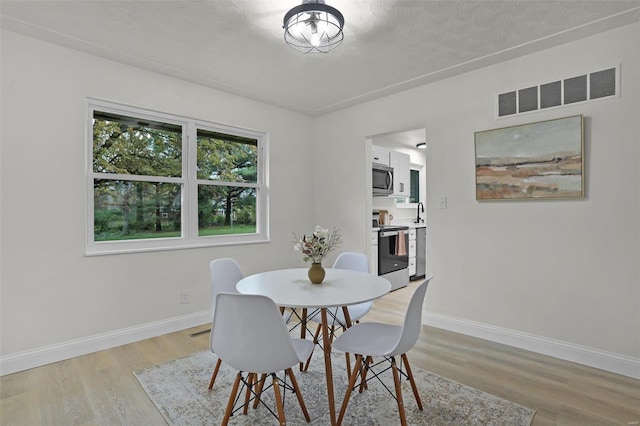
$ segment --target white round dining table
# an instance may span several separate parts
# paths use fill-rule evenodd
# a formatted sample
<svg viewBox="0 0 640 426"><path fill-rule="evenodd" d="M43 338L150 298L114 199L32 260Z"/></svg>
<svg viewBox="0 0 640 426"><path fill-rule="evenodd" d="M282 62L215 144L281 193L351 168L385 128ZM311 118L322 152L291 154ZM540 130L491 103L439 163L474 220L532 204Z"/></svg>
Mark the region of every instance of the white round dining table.
<svg viewBox="0 0 640 426"><path fill-rule="evenodd" d="M244 294L259 294L269 297L279 306L294 308L323 308L337 306L347 306L377 299L386 294L392 289L389 281L382 277L366 273L349 270L328 268L322 284L312 284L307 275L309 269L303 268L268 271L256 274L241 279L236 286L237 291Z"/></svg>
<svg viewBox="0 0 640 426"><path fill-rule="evenodd" d="M390 292L391 286L389 281L379 276L362 272L349 270L328 268L322 284L312 284L308 277L308 268L297 268L264 272L245 277L237 283L236 288L239 293L246 294L256 294L270 297L279 307L298 308L320 308L324 358L330 419L332 426L337 424L331 358L331 340L328 328L327 308L338 306L344 307L377 299ZM347 325L351 325L346 307L344 311Z"/></svg>

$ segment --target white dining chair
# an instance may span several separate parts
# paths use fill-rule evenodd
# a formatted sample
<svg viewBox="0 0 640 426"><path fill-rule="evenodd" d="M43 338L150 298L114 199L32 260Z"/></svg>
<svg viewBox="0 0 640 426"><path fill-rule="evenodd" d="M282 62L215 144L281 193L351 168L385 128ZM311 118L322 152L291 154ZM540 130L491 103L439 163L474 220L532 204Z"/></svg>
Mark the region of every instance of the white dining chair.
<svg viewBox="0 0 640 426"><path fill-rule="evenodd" d="M333 266L334 269L344 269L369 273L369 264L367 255L359 252L342 252L336 259ZM349 316L352 322L357 322L369 312L373 306L373 302L371 301L348 306ZM336 307L331 309L333 313L335 311L336 321L343 325L346 324L346 320L342 308Z"/></svg>
<svg viewBox="0 0 640 426"><path fill-rule="evenodd" d="M260 403L266 406L260 396L270 388L274 389L277 414L267 406L269 410L279 421L281 425L286 424L283 401L281 395L280 384L287 391L293 391L296 395L305 419L309 422L310 418L301 393L291 367L305 360L310 356L313 346L311 341L291 337L276 304L266 296L228 293L218 293L211 337L211 350L221 358L224 362L238 371L231 391L222 425L226 425L232 413L243 408L246 415L250 401L254 400L254 408ZM246 391L245 400L241 407L233 410L241 382ZM267 377L271 376L271 385L264 387ZM276 373L285 371L284 379L279 378ZM288 376L290 380L290 386L286 380Z"/></svg>
<svg viewBox="0 0 640 426"><path fill-rule="evenodd" d="M369 263L366 254L358 252L342 252L336 259L333 265L333 269L344 269L369 273ZM331 307L327 308L328 316L330 330L330 336L334 336L336 325L346 331L347 323L342 307ZM356 323L366 315L373 307L373 302L369 301L353 305L347 307L350 319L352 323ZM307 318L308 321L320 322L320 312L316 312ZM314 336L314 343L318 344L321 325L319 324L316 329ZM346 356L347 370L347 374L350 374L350 359L348 353ZM307 371L310 361L310 357L302 370Z"/></svg>
<svg viewBox="0 0 640 426"><path fill-rule="evenodd" d="M420 333L421 325L422 309L428 284L434 276L430 274L416 289L411 299L402 325L396 325L374 322L364 322L353 326L348 329L333 342L332 348L342 352L356 354L356 361L349 382L338 419L338 425L342 422L353 389L359 376L360 378L359 392L362 392L366 384L368 371L376 378L379 374L389 369L388 367L378 374L373 369L379 364L390 362L394 380L395 394L389 390L396 399L400 418L402 426L406 426L406 418L400 384L400 376L408 378L419 409L423 408L415 381L406 354L416 343ZM372 366L373 357L380 357L385 358ZM400 369L396 362L396 357L401 356Z"/></svg>
<svg viewBox="0 0 640 426"><path fill-rule="evenodd" d="M242 272L237 262L231 258L222 258L213 260L209 263L211 296L211 314L213 319L215 312L216 295L221 292L233 293L237 293L236 286L237 282L244 277ZM214 387L215 380L221 364L221 359L218 358L211 377L208 389L210 390Z"/></svg>

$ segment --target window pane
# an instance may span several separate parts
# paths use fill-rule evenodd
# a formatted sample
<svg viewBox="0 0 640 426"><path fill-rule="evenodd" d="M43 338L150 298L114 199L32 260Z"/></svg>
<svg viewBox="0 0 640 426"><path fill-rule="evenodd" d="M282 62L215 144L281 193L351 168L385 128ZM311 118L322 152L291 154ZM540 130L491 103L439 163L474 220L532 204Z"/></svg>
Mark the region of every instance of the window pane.
<svg viewBox="0 0 640 426"><path fill-rule="evenodd" d="M181 237L181 188L179 184L114 180L107 180L95 179L94 184L94 241L106 241L177 237Z"/></svg>
<svg viewBox="0 0 640 426"><path fill-rule="evenodd" d="M256 233L256 188L209 185L198 185L198 222L199 236Z"/></svg>
<svg viewBox="0 0 640 426"><path fill-rule="evenodd" d="M197 134L197 179L231 182L242 182L257 183L257 141L258 140L198 129Z"/></svg>
<svg viewBox="0 0 640 426"><path fill-rule="evenodd" d="M93 171L97 172L152 176L178 177L182 176L182 130L181 126L106 113L95 111L93 125Z"/></svg>
<svg viewBox="0 0 640 426"><path fill-rule="evenodd" d="M417 170L410 170L410 196L409 203L416 203L420 202L419 196L420 192L420 188L419 171Z"/></svg>

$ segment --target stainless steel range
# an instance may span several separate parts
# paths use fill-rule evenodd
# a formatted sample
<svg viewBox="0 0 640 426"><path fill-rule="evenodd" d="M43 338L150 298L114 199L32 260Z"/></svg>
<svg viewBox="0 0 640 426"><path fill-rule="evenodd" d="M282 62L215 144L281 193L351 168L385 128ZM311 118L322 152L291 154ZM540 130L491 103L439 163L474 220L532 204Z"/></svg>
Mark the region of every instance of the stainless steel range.
<svg viewBox="0 0 640 426"><path fill-rule="evenodd" d="M409 274L408 270L409 260L409 243L408 226L381 225L378 234L378 275L382 276L391 282L392 290L394 290L407 285L409 281Z"/></svg>

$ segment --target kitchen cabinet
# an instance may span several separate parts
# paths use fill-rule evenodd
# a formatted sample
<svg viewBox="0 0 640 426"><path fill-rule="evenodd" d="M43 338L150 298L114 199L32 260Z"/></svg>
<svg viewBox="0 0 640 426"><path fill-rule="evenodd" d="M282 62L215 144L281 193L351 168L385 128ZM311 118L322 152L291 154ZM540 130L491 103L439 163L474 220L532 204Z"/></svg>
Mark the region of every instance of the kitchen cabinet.
<svg viewBox="0 0 640 426"><path fill-rule="evenodd" d="M393 197L403 197L408 198L410 195L410 156L407 154L395 151L389 151L389 164L394 170Z"/></svg>
<svg viewBox="0 0 640 426"><path fill-rule="evenodd" d="M374 145L372 148L372 162L375 163L381 164L386 166L390 166L390 150Z"/></svg>
<svg viewBox="0 0 640 426"><path fill-rule="evenodd" d="M412 277L416 274L416 230L417 229L413 228L409 230L409 248L408 252L409 258L409 276Z"/></svg>
<svg viewBox="0 0 640 426"><path fill-rule="evenodd" d="M413 228L410 230L409 239L409 272L410 280L420 279L425 277L426 269L426 227L422 226Z"/></svg>
<svg viewBox="0 0 640 426"><path fill-rule="evenodd" d="M370 262L370 273L374 275L378 275L378 231L373 231L371 235L371 246L372 246Z"/></svg>

